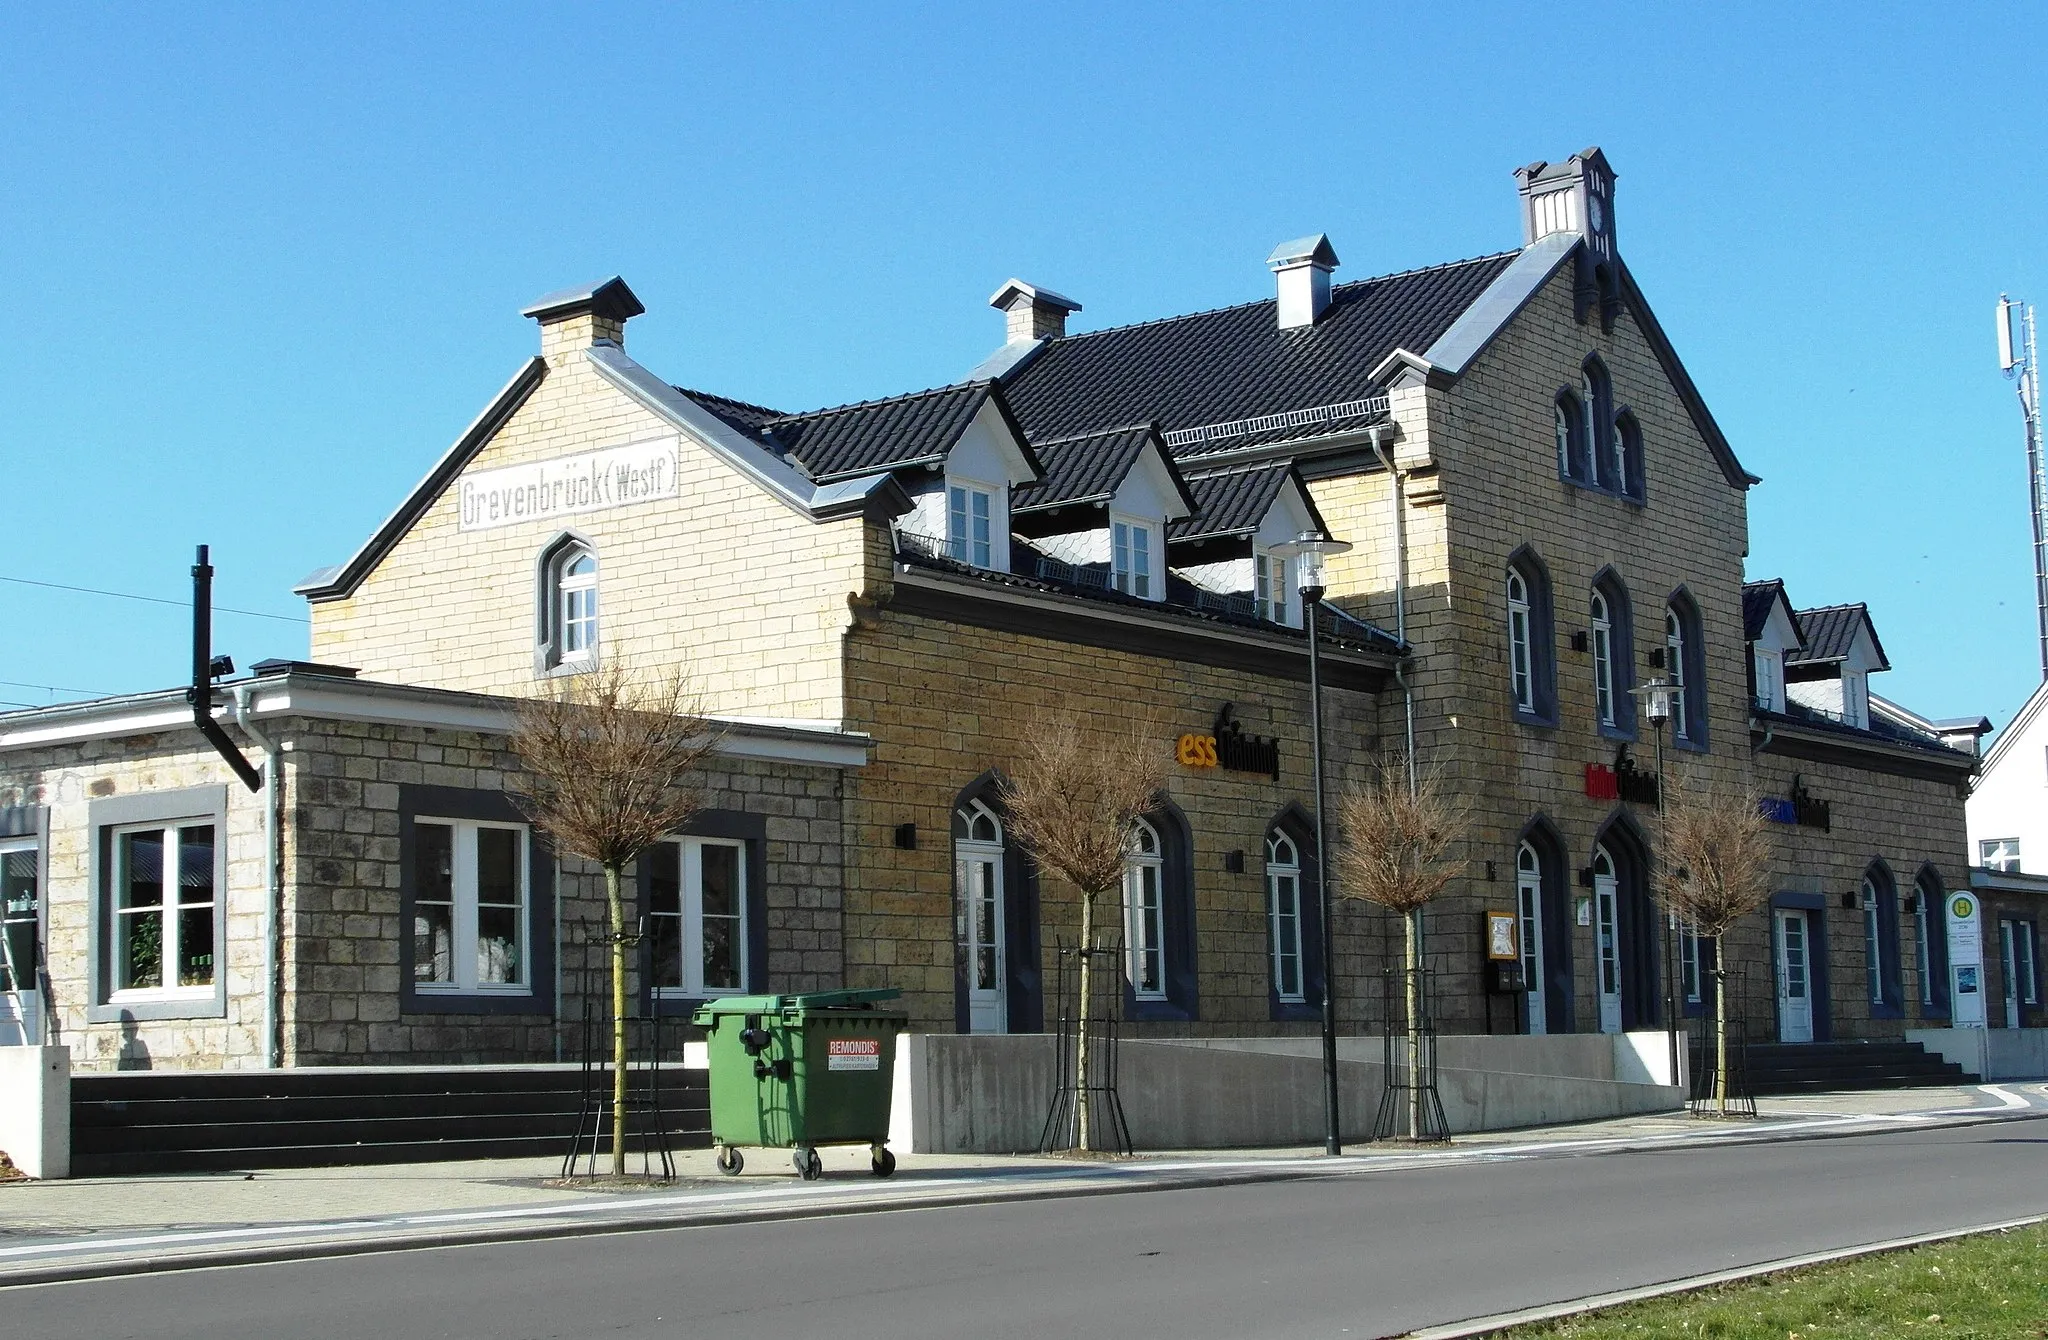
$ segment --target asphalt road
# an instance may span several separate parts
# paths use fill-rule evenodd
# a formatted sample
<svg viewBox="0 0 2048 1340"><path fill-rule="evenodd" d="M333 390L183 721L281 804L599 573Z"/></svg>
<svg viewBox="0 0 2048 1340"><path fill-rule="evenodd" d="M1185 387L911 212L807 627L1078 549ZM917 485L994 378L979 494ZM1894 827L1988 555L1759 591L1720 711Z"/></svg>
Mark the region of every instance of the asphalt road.
<svg viewBox="0 0 2048 1340"><path fill-rule="evenodd" d="M2048 1212L2048 1118L1749 1146L1590 1155L1243 1185L416 1251L0 1290L0 1336L6 1339L354 1340L701 1337L793 1338L1026 1337L1368 1337L1850 1245Z"/></svg>

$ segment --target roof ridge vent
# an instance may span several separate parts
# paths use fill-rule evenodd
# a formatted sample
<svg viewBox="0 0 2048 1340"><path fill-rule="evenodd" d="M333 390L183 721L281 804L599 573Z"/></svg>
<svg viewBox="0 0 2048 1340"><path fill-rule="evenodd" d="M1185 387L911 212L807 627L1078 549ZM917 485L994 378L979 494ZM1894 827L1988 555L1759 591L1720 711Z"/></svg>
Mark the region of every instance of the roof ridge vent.
<svg viewBox="0 0 2048 1340"><path fill-rule="evenodd" d="M1268 266L1276 275L1278 325L1281 330L1314 325L1330 304L1330 274L1340 263L1326 234L1318 233L1282 243L1267 258Z"/></svg>

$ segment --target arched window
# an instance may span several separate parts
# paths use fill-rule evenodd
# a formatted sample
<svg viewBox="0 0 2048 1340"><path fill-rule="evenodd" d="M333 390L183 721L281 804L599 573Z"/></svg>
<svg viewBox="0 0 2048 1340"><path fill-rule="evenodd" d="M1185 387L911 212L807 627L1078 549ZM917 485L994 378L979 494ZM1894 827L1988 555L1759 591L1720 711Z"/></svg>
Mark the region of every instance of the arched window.
<svg viewBox="0 0 2048 1340"><path fill-rule="evenodd" d="M1536 1035L1546 1033L1548 1024L1545 997L1545 972L1541 862L1533 846L1523 841L1517 854L1517 898L1519 934L1525 992L1527 996L1527 1032Z"/></svg>
<svg viewBox="0 0 2048 1340"><path fill-rule="evenodd" d="M1570 389L1559 390L1554 402L1554 428L1559 474L1562 479L1585 483L1588 477L1583 401Z"/></svg>
<svg viewBox="0 0 2048 1340"><path fill-rule="evenodd" d="M1674 688L1671 727L1674 742L1702 750L1707 744L1705 710L1704 658L1697 608L1685 592L1681 591L1673 596L1666 609L1664 655L1666 676Z"/></svg>
<svg viewBox="0 0 2048 1340"><path fill-rule="evenodd" d="M1615 727L1618 723L1615 699L1613 652L1613 627L1609 605L1605 596L1597 587L1591 594L1591 639L1594 668L1597 719L1602 726Z"/></svg>
<svg viewBox="0 0 2048 1340"><path fill-rule="evenodd" d="M1928 866L1922 869L1916 880L1914 913L1920 1001L1923 1015L1947 1016L1949 1010L1949 962L1944 911L1946 899L1944 884L1935 870Z"/></svg>
<svg viewBox="0 0 2048 1340"><path fill-rule="evenodd" d="M1583 478L1604 488L1619 492L1623 487L1619 455L1615 444L1614 417L1610 379L1604 365L1597 356L1589 356L1582 365L1581 386L1584 445L1592 467Z"/></svg>
<svg viewBox="0 0 2048 1340"><path fill-rule="evenodd" d="M1538 724L1555 724L1555 669L1550 597L1547 576L1533 554L1525 550L1511 557L1505 573L1507 653L1512 707L1518 718Z"/></svg>
<svg viewBox="0 0 2048 1340"><path fill-rule="evenodd" d="M969 1032L1006 1032L1005 909L1005 855L1001 822L983 801L971 800L956 814L956 831L965 835L955 838L956 888L956 936L966 979Z"/></svg>
<svg viewBox="0 0 2048 1340"><path fill-rule="evenodd" d="M1302 1003L1305 998L1305 987L1301 860L1295 842L1285 834L1275 830L1267 838L1266 871L1273 984L1278 999L1284 1003Z"/></svg>
<svg viewBox="0 0 2048 1340"><path fill-rule="evenodd" d="M1633 739L1635 724L1635 704L1630 692L1634 683L1631 609L1626 589L1611 567L1596 576L1590 598L1591 634L1597 724L1605 734Z"/></svg>
<svg viewBox="0 0 2048 1340"><path fill-rule="evenodd" d="M1534 677L1532 659L1532 614L1527 581L1521 572L1510 568L1507 577L1508 626L1512 692L1516 707L1525 712L1535 712Z"/></svg>
<svg viewBox="0 0 2048 1340"><path fill-rule="evenodd" d="M547 552L542 563L540 658L542 670L572 670L586 668L595 662L599 647L599 562L593 549L581 540L565 537Z"/></svg>
<svg viewBox="0 0 2048 1340"><path fill-rule="evenodd" d="M1889 872L1879 863L1873 863L1864 874L1859 898L1864 924L1867 996L1874 1016L1894 1016L1898 1013L1901 995L1898 950L1898 919L1896 895Z"/></svg>
<svg viewBox="0 0 2048 1340"><path fill-rule="evenodd" d="M1631 411L1623 409L1614 418L1619 489L1626 497L1639 501L1645 497L1645 471L1642 434L1639 422Z"/></svg>
<svg viewBox="0 0 2048 1340"><path fill-rule="evenodd" d="M1136 1000L1163 1000L1167 998L1163 859L1159 834L1148 822L1138 821L1126 850L1124 883L1128 976Z"/></svg>

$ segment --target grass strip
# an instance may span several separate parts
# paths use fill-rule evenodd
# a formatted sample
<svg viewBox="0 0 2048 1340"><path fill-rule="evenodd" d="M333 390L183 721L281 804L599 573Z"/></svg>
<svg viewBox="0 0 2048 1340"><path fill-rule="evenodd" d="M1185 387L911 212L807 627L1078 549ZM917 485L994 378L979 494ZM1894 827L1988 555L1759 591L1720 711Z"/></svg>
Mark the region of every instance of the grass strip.
<svg viewBox="0 0 2048 1340"><path fill-rule="evenodd" d="M1500 1332L1498 1340L1617 1340L1649 1336L1712 1340L1890 1340L1918 1336L1960 1340L2041 1340L2048 1335L2048 1225L2036 1225L1799 1270Z"/></svg>

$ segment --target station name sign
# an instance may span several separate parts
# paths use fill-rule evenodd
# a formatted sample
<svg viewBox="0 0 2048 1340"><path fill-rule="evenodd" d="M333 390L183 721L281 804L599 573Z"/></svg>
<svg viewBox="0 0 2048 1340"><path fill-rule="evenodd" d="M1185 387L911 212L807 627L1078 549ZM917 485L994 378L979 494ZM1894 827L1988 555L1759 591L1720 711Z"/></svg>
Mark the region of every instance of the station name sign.
<svg viewBox="0 0 2048 1340"><path fill-rule="evenodd" d="M679 496L678 441L670 437L467 475L458 481L459 529L466 532L587 513Z"/></svg>
<svg viewBox="0 0 2048 1340"><path fill-rule="evenodd" d="M1176 742L1175 759L1183 766L1198 768L1215 768L1268 775L1276 782L1280 776L1277 737L1259 737L1246 734L1235 719L1233 704L1225 702L1219 712L1209 734L1191 733L1181 735Z"/></svg>

